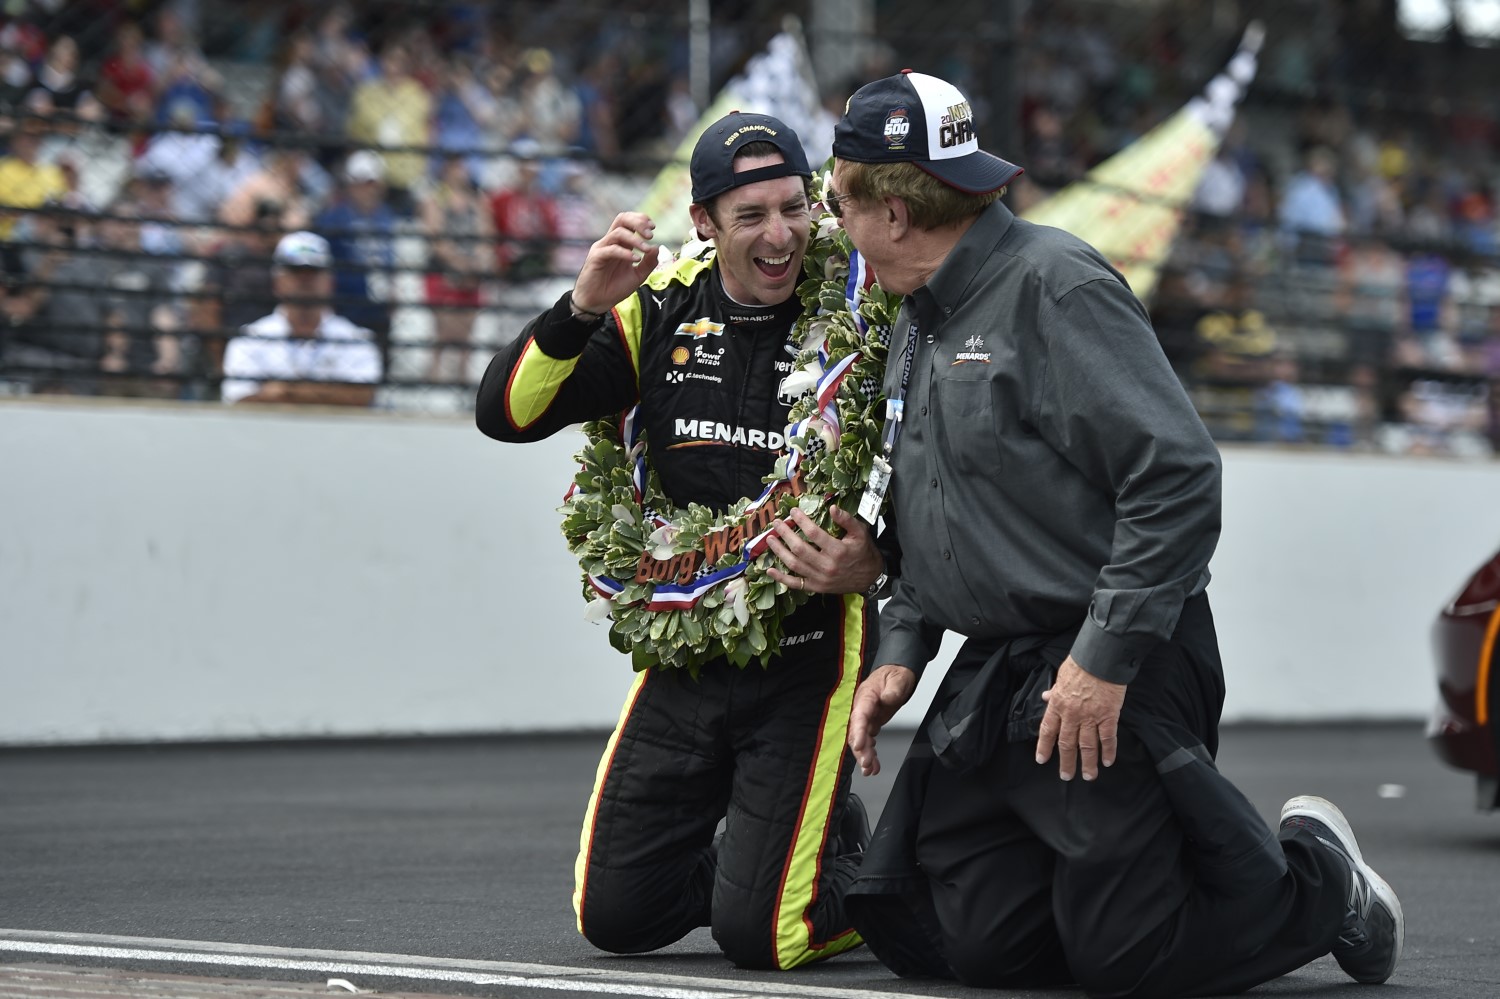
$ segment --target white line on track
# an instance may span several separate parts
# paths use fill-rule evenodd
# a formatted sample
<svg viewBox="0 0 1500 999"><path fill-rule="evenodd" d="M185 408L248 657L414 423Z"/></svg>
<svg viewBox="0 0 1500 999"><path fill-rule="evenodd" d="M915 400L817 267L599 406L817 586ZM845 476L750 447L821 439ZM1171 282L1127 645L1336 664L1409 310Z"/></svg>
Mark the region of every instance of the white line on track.
<svg viewBox="0 0 1500 999"><path fill-rule="evenodd" d="M290 971L309 971L341 977L362 976L477 985L507 985L520 988L641 996L650 999L725 999L774 996L813 999L931 999L904 993L807 985L786 981L770 982L671 975L588 968L377 953L299 949L193 941L8 929L0 929L0 953L8 953Z"/></svg>

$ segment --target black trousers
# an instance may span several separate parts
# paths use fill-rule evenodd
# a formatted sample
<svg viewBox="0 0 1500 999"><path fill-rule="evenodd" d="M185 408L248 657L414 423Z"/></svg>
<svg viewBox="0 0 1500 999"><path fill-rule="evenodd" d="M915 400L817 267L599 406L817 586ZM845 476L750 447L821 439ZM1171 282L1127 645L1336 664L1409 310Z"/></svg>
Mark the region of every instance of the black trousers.
<svg viewBox="0 0 1500 999"><path fill-rule="evenodd" d="M1176 634L1153 652L1128 690L1117 761L1093 782L1059 780L1056 757L1043 766L1034 762L1036 731L1046 704L1040 700L1070 644L1067 640L1004 658L990 695L992 744L967 768L938 764L926 739L920 737L905 765L920 777L892 794L909 808L905 838L882 822L868 861L871 898L851 897L851 912L876 953L905 973L949 975L973 986L1022 988L1079 984L1093 997L1185 997L1241 992L1330 952L1345 913L1349 874L1341 861L1303 834L1277 840L1248 802L1212 765L1224 682L1207 598L1188 601ZM919 891L904 881L906 908L891 906L900 877L883 881L882 838L888 846L905 841L923 877ZM993 648L974 643L960 654L950 673L973 680L994 657Z"/></svg>
<svg viewBox="0 0 1500 999"><path fill-rule="evenodd" d="M835 955L860 944L846 917L842 896L858 865L857 858L837 858L834 837L846 806L853 759L845 744L852 695L873 651L873 611L860 596L826 598L831 612L797 632L798 641L764 669L754 664L743 671L721 660L706 664L697 678L682 670L640 673L604 753L587 811L576 868L574 902L580 932L595 946L615 953L639 953L668 945L698 926L709 926L726 957L744 968L783 969ZM723 836L714 843L719 820L726 820Z"/></svg>

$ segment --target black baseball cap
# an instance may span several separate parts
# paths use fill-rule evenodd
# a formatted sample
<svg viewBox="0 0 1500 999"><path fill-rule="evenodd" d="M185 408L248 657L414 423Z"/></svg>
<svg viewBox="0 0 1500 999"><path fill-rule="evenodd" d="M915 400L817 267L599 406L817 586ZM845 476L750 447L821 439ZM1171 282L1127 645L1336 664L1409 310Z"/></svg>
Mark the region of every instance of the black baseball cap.
<svg viewBox="0 0 1500 999"><path fill-rule="evenodd" d="M702 204L731 189L760 181L794 175L810 178L812 173L799 137L792 129L775 117L735 110L708 127L697 141L690 162L693 202ZM735 173L733 166L734 156L738 149L751 142L770 142L781 152L784 162Z"/></svg>
<svg viewBox="0 0 1500 999"><path fill-rule="evenodd" d="M907 69L900 73L862 86L850 99L844 115L836 125L832 152L836 158L859 163L910 162L949 186L969 194L987 194L1004 187L1023 172L1022 168L980 149L970 103L958 88L946 81Z"/></svg>

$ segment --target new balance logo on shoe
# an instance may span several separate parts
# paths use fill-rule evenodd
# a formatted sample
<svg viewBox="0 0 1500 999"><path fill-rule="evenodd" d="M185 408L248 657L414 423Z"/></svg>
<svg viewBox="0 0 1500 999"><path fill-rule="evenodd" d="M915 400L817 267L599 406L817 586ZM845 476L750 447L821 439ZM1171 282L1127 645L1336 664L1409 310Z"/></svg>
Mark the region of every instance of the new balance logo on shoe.
<svg viewBox="0 0 1500 999"><path fill-rule="evenodd" d="M1314 796L1299 796L1289 800L1282 809L1280 826L1281 830L1302 829L1310 833L1327 849L1339 856L1348 866L1351 876L1346 914L1333 954L1342 969L1356 981L1373 984L1387 981L1399 962L1404 944L1404 917L1400 903L1392 888L1364 860L1348 821L1337 807L1325 799Z"/></svg>

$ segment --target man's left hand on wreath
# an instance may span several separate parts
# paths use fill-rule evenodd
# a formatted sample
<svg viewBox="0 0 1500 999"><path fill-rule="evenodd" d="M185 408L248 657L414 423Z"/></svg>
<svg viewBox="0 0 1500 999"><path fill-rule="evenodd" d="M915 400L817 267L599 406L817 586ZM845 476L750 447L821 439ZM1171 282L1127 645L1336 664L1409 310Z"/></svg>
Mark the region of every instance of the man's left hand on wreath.
<svg viewBox="0 0 1500 999"><path fill-rule="evenodd" d="M857 517L837 506L831 506L831 517L845 534L837 538L819 526L800 509L794 509L788 518L776 521L768 545L785 567L772 566L767 569L767 574L790 589L832 594L865 592L874 582L884 565L883 557L875 546L869 526Z"/></svg>

